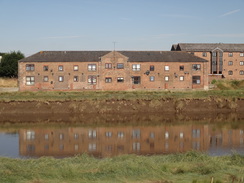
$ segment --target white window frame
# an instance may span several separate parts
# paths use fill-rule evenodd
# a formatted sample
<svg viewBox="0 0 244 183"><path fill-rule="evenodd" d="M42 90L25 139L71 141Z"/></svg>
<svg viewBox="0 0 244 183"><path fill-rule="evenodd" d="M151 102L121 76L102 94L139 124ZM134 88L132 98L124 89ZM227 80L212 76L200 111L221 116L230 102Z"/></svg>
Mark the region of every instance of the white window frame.
<svg viewBox="0 0 244 183"><path fill-rule="evenodd" d="M96 71L96 64L88 64L88 71Z"/></svg>
<svg viewBox="0 0 244 183"><path fill-rule="evenodd" d="M240 53L240 57L244 57L244 53L242 53L244 52Z"/></svg>
<svg viewBox="0 0 244 183"><path fill-rule="evenodd" d="M168 70L170 69L168 65L166 66L164 66L164 70L166 71L170 71Z"/></svg>
<svg viewBox="0 0 244 183"><path fill-rule="evenodd" d="M164 80L168 82L169 80L169 76L165 76L164 79Z"/></svg>
<svg viewBox="0 0 244 183"><path fill-rule="evenodd" d="M35 77L33 76L26 76L26 85L30 86L35 84Z"/></svg>
<svg viewBox="0 0 244 183"><path fill-rule="evenodd" d="M150 82L154 82L155 80L155 76L150 76L149 78Z"/></svg>
<svg viewBox="0 0 244 183"><path fill-rule="evenodd" d="M63 82L64 80L64 76L58 76L58 80L59 82Z"/></svg>
<svg viewBox="0 0 244 183"><path fill-rule="evenodd" d="M78 71L79 70L79 66L78 65L74 65L73 68L74 71Z"/></svg>
<svg viewBox="0 0 244 183"><path fill-rule="evenodd" d="M180 76L179 79L180 81L184 81L184 76Z"/></svg>
<svg viewBox="0 0 244 183"><path fill-rule="evenodd" d="M135 71L140 71L141 69L141 65L139 64L133 64L132 66L132 70Z"/></svg>
<svg viewBox="0 0 244 183"><path fill-rule="evenodd" d="M49 77L47 76L43 76L43 82L48 82L49 81Z"/></svg>
<svg viewBox="0 0 244 183"><path fill-rule="evenodd" d="M64 70L63 65L59 65L58 67L58 71L63 71Z"/></svg>
<svg viewBox="0 0 244 183"><path fill-rule="evenodd" d="M244 61L240 61L240 65L243 66L244 65Z"/></svg>

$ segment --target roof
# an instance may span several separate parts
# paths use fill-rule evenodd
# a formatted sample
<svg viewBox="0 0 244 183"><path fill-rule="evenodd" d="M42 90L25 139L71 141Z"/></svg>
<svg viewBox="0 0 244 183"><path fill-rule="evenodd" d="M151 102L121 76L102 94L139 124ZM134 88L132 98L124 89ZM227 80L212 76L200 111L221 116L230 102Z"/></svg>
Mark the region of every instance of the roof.
<svg viewBox="0 0 244 183"><path fill-rule="evenodd" d="M23 59L19 60L19 62L96 62L100 61L100 57L104 56L112 51L42 51ZM118 52L127 57L128 57L128 62L207 62L207 60L200 58L186 52L172 51L116 51Z"/></svg>
<svg viewBox="0 0 244 183"><path fill-rule="evenodd" d="M181 51L207 51L209 52L217 48L218 48L224 51L235 52L243 52L244 50L244 44L235 44L217 43L179 43L177 46L176 50ZM174 47L176 46L172 46L171 51L174 51Z"/></svg>

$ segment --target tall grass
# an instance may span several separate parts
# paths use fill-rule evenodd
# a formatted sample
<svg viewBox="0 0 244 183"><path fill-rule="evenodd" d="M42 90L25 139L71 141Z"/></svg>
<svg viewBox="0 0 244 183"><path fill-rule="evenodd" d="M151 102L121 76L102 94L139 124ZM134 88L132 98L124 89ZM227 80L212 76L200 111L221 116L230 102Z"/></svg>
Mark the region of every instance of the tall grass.
<svg viewBox="0 0 244 183"><path fill-rule="evenodd" d="M87 182L124 182L128 183L133 182L155 182L163 182L161 183L170 182L184 183L195 182L209 182L213 179L216 182L231 182L234 180L237 182L243 182L244 172L243 164L244 162L244 156L236 155L221 157L211 157L201 153L194 152L190 152L185 154L164 155L154 156L147 156L125 155L112 158L100 159L96 159L87 155L76 156L72 158L58 159L50 158L46 157L38 159L29 159L25 160L21 159L16 159L0 158L0 182L36 183L63 182L67 183L72 182Z"/></svg>
<svg viewBox="0 0 244 183"><path fill-rule="evenodd" d="M28 92L14 92L10 93L4 92L0 93L0 101L57 101L78 100L108 100L106 99L113 100L135 100L139 99L148 100L165 100L170 98L181 99L197 99L213 97L236 98L244 98L244 90L211 90L209 91L79 91L81 92L74 91L70 92L56 91L50 91Z"/></svg>
<svg viewBox="0 0 244 183"><path fill-rule="evenodd" d="M0 87L17 87L17 78L0 78Z"/></svg>

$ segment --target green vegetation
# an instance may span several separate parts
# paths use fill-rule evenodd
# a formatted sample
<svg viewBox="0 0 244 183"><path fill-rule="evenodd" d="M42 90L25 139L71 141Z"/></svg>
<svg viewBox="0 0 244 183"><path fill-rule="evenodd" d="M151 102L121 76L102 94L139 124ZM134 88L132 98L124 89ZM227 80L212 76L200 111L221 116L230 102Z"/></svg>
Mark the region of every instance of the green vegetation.
<svg viewBox="0 0 244 183"><path fill-rule="evenodd" d="M24 56L20 51L16 52L14 50L14 52L2 54L0 54L2 57L0 65L0 77L15 77L15 79L18 75L18 60L19 60L25 57Z"/></svg>
<svg viewBox="0 0 244 183"><path fill-rule="evenodd" d="M165 155L155 156L149 156L125 155L112 158L96 159L87 155L83 155L70 158L60 159L45 157L38 159L18 159L0 158L0 182L5 183L48 183L69 183L78 182L82 183L97 182L125 182L166 183L174 182L181 183L201 183L205 182L208 183L212 182L216 183L227 182L244 182L244 156L234 154L233 156L217 157L211 157L201 153L193 152L189 152L184 154Z"/></svg>
<svg viewBox="0 0 244 183"><path fill-rule="evenodd" d="M5 92L0 93L0 101L54 101L87 100L105 100L109 99L118 100L135 100L140 99L147 100L170 99L168 98L185 99L199 99L212 97L235 98L244 98L244 90L211 90L209 91L82 91L78 92L74 91L70 92L54 91L50 91L28 92L21 92L3 93Z"/></svg>
<svg viewBox="0 0 244 183"><path fill-rule="evenodd" d="M217 90L244 90L244 80L213 80L211 83L215 85Z"/></svg>

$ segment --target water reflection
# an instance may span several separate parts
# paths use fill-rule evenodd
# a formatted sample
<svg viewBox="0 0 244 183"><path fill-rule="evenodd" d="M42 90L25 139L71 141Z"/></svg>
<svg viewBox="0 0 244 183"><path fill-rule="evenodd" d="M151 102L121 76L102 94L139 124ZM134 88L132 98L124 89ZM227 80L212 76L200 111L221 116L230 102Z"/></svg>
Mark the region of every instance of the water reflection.
<svg viewBox="0 0 244 183"><path fill-rule="evenodd" d="M7 133L4 134L0 132L0 149L4 149L11 141L9 138L17 138L19 143L13 147L18 146L18 150L19 156L30 157L52 156L57 157L65 157L85 153L98 157L110 157L125 154L138 154L142 155L165 154L195 150L206 152L212 155L217 155L230 154L232 150L236 151L241 154L244 154L244 120L232 115L229 117L224 116L221 121L213 122L213 118L201 118L193 120L188 116L187 120L164 121L161 119L172 119L166 116L150 115L142 115L138 116L130 116L124 117L122 123L120 118L116 119L121 121L116 123L112 120L117 118L107 118L104 116L93 116L97 121L99 118L102 125L97 125L96 121L90 122L91 119L86 118L88 121L84 124L83 122L79 123L69 122L61 120L62 123L55 123L51 125L36 124L26 124L29 127L19 126L17 132L15 126L8 123ZM5 156L6 152L2 155L0 150L0 156ZM11 128L15 129L11 133ZM104 119L108 120L111 122L104 121ZM14 147L9 149L13 151ZM125 118L127 121L125 124Z"/></svg>
<svg viewBox="0 0 244 183"><path fill-rule="evenodd" d="M238 151L244 148L243 139L244 138L243 129L232 129L226 128L216 129L215 125L201 125L193 124L191 125L169 125L151 126L143 127L145 126L107 127L76 127L39 129L41 128L23 129L19 130L19 139L20 155L25 156L57 156L71 156L78 154L87 153L97 157L107 157L116 156L122 154L141 154L145 155L156 154L164 154L180 152L185 152L191 150L207 151L210 149L215 150L219 148L222 152L224 148L231 149L235 149ZM221 155L221 152L216 153Z"/></svg>

